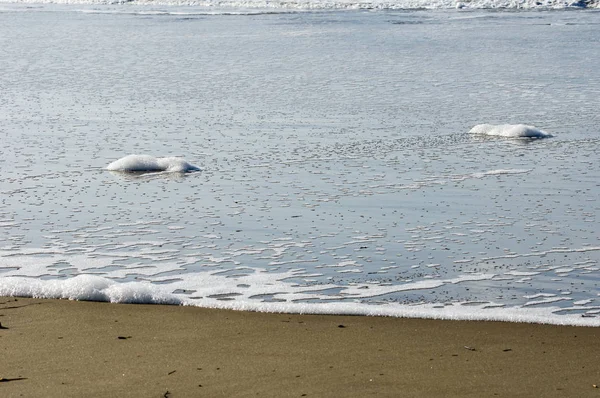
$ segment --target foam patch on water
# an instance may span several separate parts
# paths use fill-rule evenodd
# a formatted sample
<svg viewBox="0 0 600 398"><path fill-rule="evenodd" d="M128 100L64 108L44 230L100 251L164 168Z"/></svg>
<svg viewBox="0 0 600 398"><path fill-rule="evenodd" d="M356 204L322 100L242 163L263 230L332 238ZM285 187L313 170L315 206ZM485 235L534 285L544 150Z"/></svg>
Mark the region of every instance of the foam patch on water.
<svg viewBox="0 0 600 398"><path fill-rule="evenodd" d="M102 277L89 275L80 275L72 278L60 280L43 280L19 277L0 278L0 296L9 296L121 303L190 305L199 307L276 313L353 315L380 316L450 320L467 320L500 321L582 326L600 326L600 318L592 316L588 317L575 314L556 314L557 311L577 311L598 309L598 307L587 307L576 305L570 308L547 307L539 308L524 308L527 306L506 307L492 303L480 303L458 302L442 304L422 304L410 305L395 303L371 304L359 303L352 301L323 303L288 301L270 302L249 298L260 291L277 289L284 282L279 281L273 286L268 283L257 285L258 290L240 299L231 294L222 284L214 291L214 284L205 285L203 294L212 293L200 301L196 299L183 297L169 292L170 288L146 282L134 282L120 283ZM253 279L260 278L273 282L280 278L277 274L264 273L255 275ZM208 283L216 275L207 273L201 277ZM238 283L238 278L230 278L232 284ZM455 280L448 283L457 283L461 281Z"/></svg>
<svg viewBox="0 0 600 398"><path fill-rule="evenodd" d="M496 170L491 170L486 172L476 173L472 174L473 177L478 178L483 178L487 176L499 176L504 175L523 174L531 172L531 169L500 169Z"/></svg>
<svg viewBox="0 0 600 398"><path fill-rule="evenodd" d="M106 169L110 171L129 172L174 172L183 173L187 172L200 171L200 168L187 162L184 159L176 157L168 157L158 158L148 155L138 155L132 154L119 159L109 164Z"/></svg>
<svg viewBox="0 0 600 398"><path fill-rule="evenodd" d="M508 124L500 125L480 124L473 127L469 132L469 133L473 134L504 137L515 138L548 138L553 136L533 126L521 124L512 125Z"/></svg>

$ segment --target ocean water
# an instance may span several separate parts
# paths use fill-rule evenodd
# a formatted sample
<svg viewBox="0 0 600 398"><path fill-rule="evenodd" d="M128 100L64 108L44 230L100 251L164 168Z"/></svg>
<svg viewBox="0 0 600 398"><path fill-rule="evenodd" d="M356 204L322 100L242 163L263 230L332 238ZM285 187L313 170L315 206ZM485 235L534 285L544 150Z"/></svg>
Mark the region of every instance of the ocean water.
<svg viewBox="0 0 600 398"><path fill-rule="evenodd" d="M600 14L593 3L413 2L379 3L251 2L201 3L54 4L0 3L0 294L120 302L180 304L244 310L401 316L452 319L478 319L600 326L600 78ZM176 169L154 158L152 171L131 173L106 170L109 164L131 154L178 159ZM485 131L512 131L498 135L469 133L474 126L484 124L498 126ZM549 138L514 137L513 131L546 132Z"/></svg>

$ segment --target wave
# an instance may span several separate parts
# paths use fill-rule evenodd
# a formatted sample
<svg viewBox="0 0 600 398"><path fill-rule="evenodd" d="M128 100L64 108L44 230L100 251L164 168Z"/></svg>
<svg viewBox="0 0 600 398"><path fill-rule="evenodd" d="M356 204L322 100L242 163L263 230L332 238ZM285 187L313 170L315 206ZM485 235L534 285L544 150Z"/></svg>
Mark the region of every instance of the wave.
<svg viewBox="0 0 600 398"><path fill-rule="evenodd" d="M353 302L310 303L306 302L267 302L250 298L218 299L228 294L219 294L221 288L217 285L209 284L204 292L207 296L200 302L171 293L165 287L145 282L131 282L119 283L100 276L92 275L80 275L64 280L45 280L21 277L0 278L0 296L26 297L121 303L187 305L209 308L279 313L380 316L450 320L477 320L581 326L600 326L600 318L593 316L583 316L575 312L598 309L598 307L586 307L578 304L570 308L549 307L535 308L534 304L511 307L489 303L459 302L440 304L425 304L413 305L390 303L377 305ZM454 281L445 281L449 283L459 283L462 279L458 278ZM558 314L558 312L573 311L569 314ZM195 275L205 279L208 275ZM273 280L273 274L266 277ZM210 290L213 294L211 300Z"/></svg>
<svg viewBox="0 0 600 398"><path fill-rule="evenodd" d="M264 0L117 0L5 0L4 3L23 4L65 4L110 5L167 6L189 6L202 7L210 9L252 9L275 10L388 10L445 9L560 9L585 8L600 8L600 0L397 0L393 1L385 0L283 0L276 1ZM221 14L221 12L207 12L206 14Z"/></svg>

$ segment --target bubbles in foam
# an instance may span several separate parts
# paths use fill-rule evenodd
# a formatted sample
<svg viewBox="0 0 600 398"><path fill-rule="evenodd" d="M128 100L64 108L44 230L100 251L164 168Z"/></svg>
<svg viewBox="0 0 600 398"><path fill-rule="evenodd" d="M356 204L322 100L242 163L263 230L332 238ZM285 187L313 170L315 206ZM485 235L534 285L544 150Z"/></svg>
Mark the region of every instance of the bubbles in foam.
<svg viewBox="0 0 600 398"><path fill-rule="evenodd" d="M511 125L509 124L500 125L480 124L473 127L468 133L474 134L505 137L516 138L548 138L553 136L535 127L522 124Z"/></svg>
<svg viewBox="0 0 600 398"><path fill-rule="evenodd" d="M158 286L134 282L118 283L99 276L89 275L79 275L72 278L60 280L44 280L20 277L3 278L0 284L0 296L15 296L92 301L119 303L131 303L182 304L181 299L165 291Z"/></svg>
<svg viewBox="0 0 600 398"><path fill-rule="evenodd" d="M106 169L110 171L129 172L176 172L183 173L187 172L200 171L200 168L187 162L184 159L176 157L168 157L158 158L148 155L138 155L132 154L119 159L109 164Z"/></svg>

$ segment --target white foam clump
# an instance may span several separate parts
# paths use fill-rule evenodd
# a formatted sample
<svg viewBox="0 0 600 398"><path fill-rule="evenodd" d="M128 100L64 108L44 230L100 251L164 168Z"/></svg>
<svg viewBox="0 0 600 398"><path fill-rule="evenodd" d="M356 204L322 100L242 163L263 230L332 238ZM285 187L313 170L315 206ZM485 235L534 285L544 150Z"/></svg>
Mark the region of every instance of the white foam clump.
<svg viewBox="0 0 600 398"><path fill-rule="evenodd" d="M119 159L109 164L106 169L110 171L131 172L178 172L182 173L196 171L200 171L200 168L187 162L184 159L176 157L168 157L158 158L148 155L138 155L132 154Z"/></svg>
<svg viewBox="0 0 600 398"><path fill-rule="evenodd" d="M505 137L518 138L548 138L553 136L533 126L521 124L512 125L508 124L500 125L480 124L473 127L468 133L474 134Z"/></svg>
<svg viewBox="0 0 600 398"><path fill-rule="evenodd" d="M145 304L149 303L160 304L182 304L182 299L155 285L146 284L134 282L120 283L96 275L79 275L72 278L64 279L44 280L22 277L10 277L0 279L0 296L32 297L36 298L59 299L121 303Z"/></svg>

